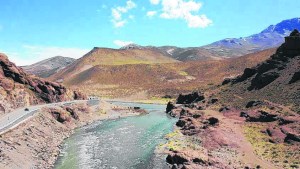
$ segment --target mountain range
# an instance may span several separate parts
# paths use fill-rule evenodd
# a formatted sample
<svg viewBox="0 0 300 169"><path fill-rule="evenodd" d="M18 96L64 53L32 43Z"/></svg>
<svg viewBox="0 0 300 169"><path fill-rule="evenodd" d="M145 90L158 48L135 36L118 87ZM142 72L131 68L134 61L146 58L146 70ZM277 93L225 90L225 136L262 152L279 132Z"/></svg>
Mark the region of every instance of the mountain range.
<svg viewBox="0 0 300 169"><path fill-rule="evenodd" d="M39 76L48 77L49 80L61 83L69 87L82 89L89 94L95 94L109 98L122 97L133 95L145 98L161 97L165 94L170 94L179 93L205 87L222 82L223 78L237 76L244 68L253 66L269 58L276 50L275 48L284 41L284 37L294 29L300 27L299 17L289 20L285 20L275 25L271 25L260 33L243 38L226 39L201 47L182 48L171 46L153 47L155 46L143 46L132 44L123 47L119 49L104 48L96 47L82 57L74 61L70 60L70 64L64 63L69 60L67 58L57 57L23 68L28 71ZM90 88L84 88L87 84ZM61 66L55 63L62 63Z"/></svg>
<svg viewBox="0 0 300 169"><path fill-rule="evenodd" d="M300 29L300 18L295 18L291 19L285 20L275 25L271 25L259 33L251 35L247 37L235 38L227 38L204 46L198 47L194 47L182 48L174 46L161 46L163 47L145 46L145 47L133 44L120 48L123 49L133 49L137 48L141 49L150 48L159 50L169 56L175 59L180 61L199 60L216 60L220 59L238 57L247 54L263 50L265 49L277 47L284 42L284 37L289 35L289 33L295 29Z"/></svg>
<svg viewBox="0 0 300 169"><path fill-rule="evenodd" d="M135 44L130 44L119 49L100 48L96 47L84 56L84 58L92 54L93 56L88 62L95 62L96 65L101 62L101 64L118 65L131 64L135 64L139 63L143 64L167 62L191 61L220 60L229 58L233 58L270 48L278 47L283 41L284 37L288 35L293 29L300 29L300 18L295 18L291 19L285 20L275 25L271 25L259 33L247 37L235 38L229 38L218 41L211 44L199 47L192 47L184 48L173 46L163 46L159 47L151 46L142 46ZM54 57L22 68L27 72L42 77L49 77L75 61L74 59L62 57ZM77 66L79 61L73 64ZM80 61L88 59L80 59ZM70 66L74 68L74 65Z"/></svg>

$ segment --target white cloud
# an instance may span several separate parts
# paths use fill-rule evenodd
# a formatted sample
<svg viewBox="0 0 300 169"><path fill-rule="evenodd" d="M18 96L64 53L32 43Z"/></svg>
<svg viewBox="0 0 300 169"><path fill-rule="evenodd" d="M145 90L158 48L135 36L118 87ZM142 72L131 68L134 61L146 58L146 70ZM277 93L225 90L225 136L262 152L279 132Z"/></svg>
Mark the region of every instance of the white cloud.
<svg viewBox="0 0 300 169"><path fill-rule="evenodd" d="M117 21L113 20L112 21L113 23L115 28L119 28L124 26L127 22L126 20Z"/></svg>
<svg viewBox="0 0 300 169"><path fill-rule="evenodd" d="M118 21L122 19L122 15L121 12L116 9L112 9L112 15L114 20Z"/></svg>
<svg viewBox="0 0 300 169"><path fill-rule="evenodd" d="M154 5L158 5L160 2L160 0L150 0L150 3Z"/></svg>
<svg viewBox="0 0 300 169"><path fill-rule="evenodd" d="M187 15L186 20L188 23L188 27L193 28L200 28L198 27L204 28L210 25L211 23L212 25L212 21L209 19L208 19L206 15Z"/></svg>
<svg viewBox="0 0 300 169"><path fill-rule="evenodd" d="M146 15L149 17L152 17L156 15L157 13L157 11L148 11Z"/></svg>
<svg viewBox="0 0 300 169"><path fill-rule="evenodd" d="M79 58L90 51L90 49L76 48L69 48L50 46L43 46L27 45L23 45L20 49L19 51L3 51L9 58L9 59L15 63L19 66L27 65L32 64L45 59L56 56L61 56L75 58Z"/></svg>
<svg viewBox="0 0 300 169"><path fill-rule="evenodd" d="M212 21L205 15L204 14L200 15L198 14L202 6L202 3L194 1L195 0L161 0L161 2L159 1L151 0L149 1L153 4L157 2L157 3L161 3L162 7L162 12L160 15L161 18L168 19L180 19L185 20L190 28L204 28L212 24Z"/></svg>
<svg viewBox="0 0 300 169"><path fill-rule="evenodd" d="M129 41L116 40L112 42L119 47L123 47L129 45L129 44L133 44L135 42Z"/></svg>
<svg viewBox="0 0 300 169"><path fill-rule="evenodd" d="M120 6L113 8L112 9L112 19L113 17L112 21L113 25L117 28L123 27L127 22L127 20L125 19L123 19L123 14L129 13L128 12L128 11L134 8L136 8L137 5L131 0L129 0L126 2L126 6ZM134 17L133 15L129 15L128 19L133 19Z"/></svg>

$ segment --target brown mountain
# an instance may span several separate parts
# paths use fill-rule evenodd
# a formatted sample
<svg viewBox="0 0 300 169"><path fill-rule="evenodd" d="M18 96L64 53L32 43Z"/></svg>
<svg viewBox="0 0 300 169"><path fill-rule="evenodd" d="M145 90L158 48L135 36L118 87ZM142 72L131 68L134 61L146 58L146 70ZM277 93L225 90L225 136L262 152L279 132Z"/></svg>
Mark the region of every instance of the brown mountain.
<svg viewBox="0 0 300 169"><path fill-rule="evenodd" d="M51 80L61 82L66 85L73 88L79 88L91 94L95 94L106 97L125 97L134 96L140 99L148 99L154 97L160 97L167 94L175 95L177 93L205 87L209 85L220 83L224 77L228 77L238 75L246 67L253 66L266 59L275 52L275 48L247 55L243 57L233 59L180 62L169 58L159 51L152 49L141 49L136 46L129 48L124 48L119 50L96 48L64 69L50 77Z"/></svg>
<svg viewBox="0 0 300 169"><path fill-rule="evenodd" d="M99 48L95 47L95 48L85 55L66 68L51 77L51 79L59 79L61 76L65 80L71 79L75 75L82 72L95 66L102 65L125 65L146 64L169 63L179 62L171 58L170 58L159 51L150 49L119 49Z"/></svg>
<svg viewBox="0 0 300 169"><path fill-rule="evenodd" d="M62 85L45 80L26 73L20 68L13 63L8 60L7 56L0 54L0 114L6 113L16 108L31 105L42 103L58 102L68 100L76 99L80 99L81 95L79 92L74 92L69 90Z"/></svg>

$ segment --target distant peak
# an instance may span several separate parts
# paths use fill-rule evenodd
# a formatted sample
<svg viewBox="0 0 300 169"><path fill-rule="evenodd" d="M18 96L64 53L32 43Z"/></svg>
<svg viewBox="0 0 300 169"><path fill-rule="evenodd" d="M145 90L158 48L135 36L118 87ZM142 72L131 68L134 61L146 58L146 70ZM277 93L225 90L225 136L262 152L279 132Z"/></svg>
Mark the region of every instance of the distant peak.
<svg viewBox="0 0 300 169"><path fill-rule="evenodd" d="M300 27L300 18L294 18L290 19L284 20L279 23L275 25L271 25L266 29L261 32L262 33L271 33L275 32L280 34L284 34L289 33L294 29L299 29Z"/></svg>
<svg viewBox="0 0 300 169"><path fill-rule="evenodd" d="M125 50L124 49L126 50L131 49L143 49L143 47L139 45L132 43L133 44L129 44L120 48L121 49Z"/></svg>
<svg viewBox="0 0 300 169"><path fill-rule="evenodd" d="M66 58L63 56L54 56L53 58L57 59L56 58L58 59L61 58Z"/></svg>

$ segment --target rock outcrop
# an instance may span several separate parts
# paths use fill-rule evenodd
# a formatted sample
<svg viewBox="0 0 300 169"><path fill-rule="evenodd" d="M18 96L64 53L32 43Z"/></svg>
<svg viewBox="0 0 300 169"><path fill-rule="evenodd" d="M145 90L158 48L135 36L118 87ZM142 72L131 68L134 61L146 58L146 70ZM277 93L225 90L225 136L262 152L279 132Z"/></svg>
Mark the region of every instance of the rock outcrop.
<svg viewBox="0 0 300 169"><path fill-rule="evenodd" d="M251 122L270 122L277 121L278 119L278 115L276 114L274 114L260 110L258 111L252 111L248 113L246 113L242 116L245 117L246 117L246 121Z"/></svg>
<svg viewBox="0 0 300 169"><path fill-rule="evenodd" d="M221 98L225 99L227 103L228 102L234 104L233 106L241 108L241 103L245 104L252 100L267 100L275 103L284 105L292 107L292 110L300 113L300 92L299 88L300 76L300 33L295 29L290 35L285 38L285 42L277 49L275 54L271 55L270 58L254 67L250 68L246 68L242 74L234 78L230 79L225 79L222 84L228 86L226 91L225 88L221 93ZM242 96L240 97L231 97L229 96Z"/></svg>
<svg viewBox="0 0 300 169"><path fill-rule="evenodd" d="M199 101L203 101L205 99L204 95L198 92L193 92L193 93L185 95L181 94L179 96L177 99L176 103L179 104L187 104L199 102Z"/></svg>
<svg viewBox="0 0 300 169"><path fill-rule="evenodd" d="M300 34L298 30L294 30L290 35L290 36L285 37L285 43L284 43L278 48L276 53L275 54L271 56L271 58L253 68L246 68L243 73L243 74L233 79L225 79L222 84L225 85L229 83L234 84L239 83L245 81L249 79L251 81L251 85L247 88L249 91L254 90L258 90L263 88L271 83L281 76L281 70L283 70L287 67L287 63L293 58L296 56L300 55ZM295 72L290 82L288 83L293 83L299 80L299 73Z"/></svg>

